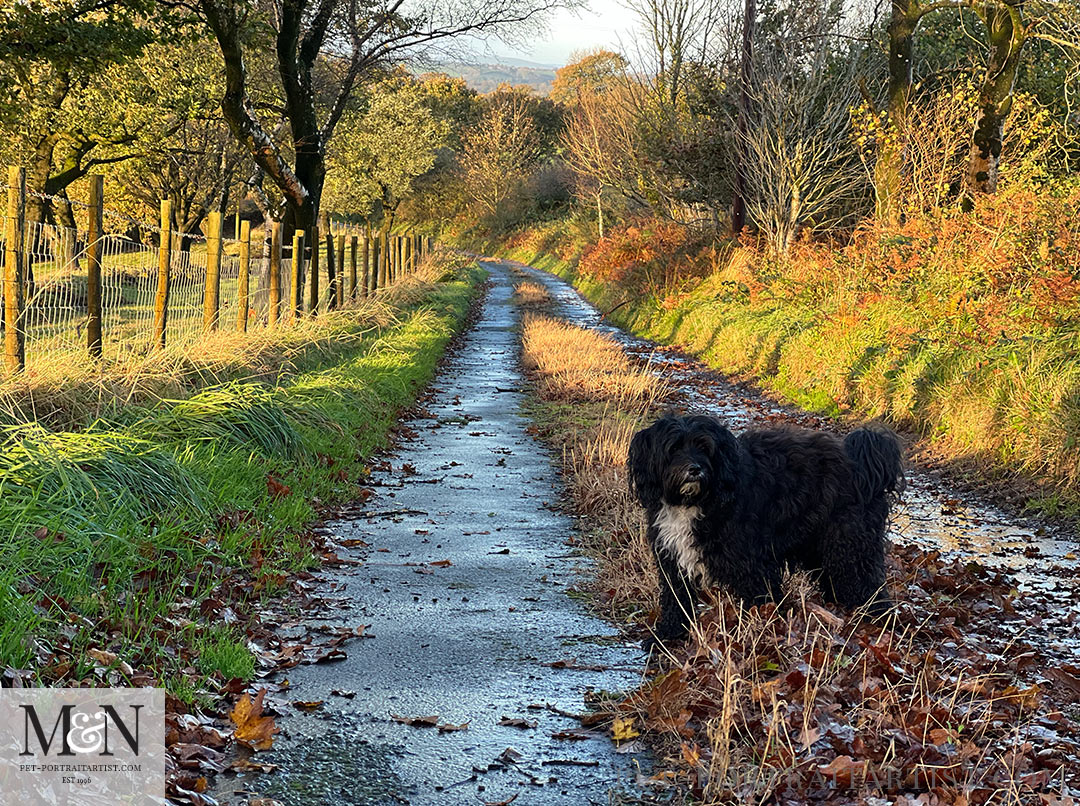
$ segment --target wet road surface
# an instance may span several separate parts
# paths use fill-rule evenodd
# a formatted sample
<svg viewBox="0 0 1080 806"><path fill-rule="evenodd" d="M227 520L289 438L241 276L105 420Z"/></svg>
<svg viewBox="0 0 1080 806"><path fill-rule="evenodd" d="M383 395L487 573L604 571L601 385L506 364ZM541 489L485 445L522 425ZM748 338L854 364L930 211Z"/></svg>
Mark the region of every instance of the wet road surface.
<svg viewBox="0 0 1080 806"><path fill-rule="evenodd" d="M225 802L244 803L253 792L287 804L467 804L509 802L519 805L618 803L618 790L632 790L637 772L648 763L635 744L617 749L602 730L582 740L554 739L553 734L582 730L579 722L558 712L582 712L587 690L621 690L638 685L644 657L637 647L620 643L611 627L590 615L569 593L581 563L565 540L574 533L571 520L553 508L559 497L557 474L546 450L525 431L529 424L518 412L523 381L518 365L517 311L511 302L513 276L506 265L485 262L493 282L478 321L440 371L423 415L404 423L408 437L371 479L374 495L364 505L369 516L325 524L335 540L361 540L371 544L350 555L364 560L350 569L320 575L340 595L340 607L313 622L367 626L374 638L349 643L345 660L288 670L290 689L274 696L284 715L277 720L284 733L256 760L280 765L280 771L263 777L221 777L216 794ZM288 701L326 701L311 714L295 714ZM415 727L394 720L435 716L442 727Z"/></svg>

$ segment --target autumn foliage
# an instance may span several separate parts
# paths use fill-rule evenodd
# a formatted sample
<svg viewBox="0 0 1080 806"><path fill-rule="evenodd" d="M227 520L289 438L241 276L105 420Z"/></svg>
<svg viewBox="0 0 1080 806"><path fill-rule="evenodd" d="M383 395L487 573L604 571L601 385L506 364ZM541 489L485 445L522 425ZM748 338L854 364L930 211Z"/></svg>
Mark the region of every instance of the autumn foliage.
<svg viewBox="0 0 1080 806"><path fill-rule="evenodd" d="M669 287L678 281L703 274L712 266L701 250L708 240L691 228L673 222L643 221L616 229L610 235L585 249L580 260L580 270L600 282L618 284L628 289L640 291L652 291Z"/></svg>

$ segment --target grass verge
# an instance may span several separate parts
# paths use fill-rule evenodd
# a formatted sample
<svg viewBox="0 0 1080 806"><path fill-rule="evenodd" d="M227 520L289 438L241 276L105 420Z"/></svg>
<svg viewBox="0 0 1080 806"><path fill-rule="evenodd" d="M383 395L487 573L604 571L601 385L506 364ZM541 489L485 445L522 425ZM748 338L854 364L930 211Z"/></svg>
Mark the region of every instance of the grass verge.
<svg viewBox="0 0 1080 806"><path fill-rule="evenodd" d="M449 339L462 328L483 272L447 257L431 261L422 271L367 304L323 316L222 361L228 370L207 388L206 361L188 373L159 369L150 383L117 375L86 380L102 393L90 403L56 406L77 421L95 416L79 430L51 429L40 423L13 422L0 435L0 662L6 684L87 685L166 685L179 699L192 702L252 676L256 667L248 649L255 610L319 562L337 560L308 528L329 506L357 497L373 450L384 443L398 416L431 377ZM168 388L187 394L159 399Z"/></svg>
<svg viewBox="0 0 1080 806"><path fill-rule="evenodd" d="M874 626L826 607L802 575L790 577L782 604L743 610L723 591L707 598L687 642L666 648L640 688L606 708L616 741L646 737L661 762L652 784L675 789L687 803L1063 803L1067 787L1076 785L1076 705L1069 685L1080 685L1079 669L1057 669L1073 683L1045 689L1036 652L1023 641L1024 622L1014 606L1017 594L1009 580L976 565L944 561L938 554L900 546L890 552L890 584L901 604L887 626ZM631 435L672 397L654 383L650 395L636 392L649 381L605 336L533 313L523 317L523 361L534 387L527 407L541 435L561 458L570 505L592 528L582 535L583 549L597 561L592 603L631 636L640 638L656 614L655 573L646 541L644 517L627 490L625 459ZM633 378L633 383L588 385L598 374ZM608 367L598 373L596 356L610 356Z"/></svg>

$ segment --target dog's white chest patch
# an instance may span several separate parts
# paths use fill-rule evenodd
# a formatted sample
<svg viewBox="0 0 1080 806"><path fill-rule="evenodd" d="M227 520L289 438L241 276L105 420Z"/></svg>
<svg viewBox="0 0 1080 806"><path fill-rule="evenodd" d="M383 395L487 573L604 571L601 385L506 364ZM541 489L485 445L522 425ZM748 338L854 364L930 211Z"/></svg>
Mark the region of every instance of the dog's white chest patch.
<svg viewBox="0 0 1080 806"><path fill-rule="evenodd" d="M658 548L666 552L689 577L700 584L707 579L707 572L693 534L694 523L701 515L700 508L692 506L677 506L664 503L654 523L658 531Z"/></svg>

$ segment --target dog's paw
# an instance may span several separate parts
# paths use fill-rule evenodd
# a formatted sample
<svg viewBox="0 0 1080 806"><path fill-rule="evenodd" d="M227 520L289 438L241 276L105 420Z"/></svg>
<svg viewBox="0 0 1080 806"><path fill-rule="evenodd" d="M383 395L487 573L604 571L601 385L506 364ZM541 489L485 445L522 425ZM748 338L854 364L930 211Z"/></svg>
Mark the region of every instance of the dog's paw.
<svg viewBox="0 0 1080 806"><path fill-rule="evenodd" d="M864 605L861 609L865 614L868 619L877 622L883 621L891 615L894 611L894 603L888 595L880 594Z"/></svg>

